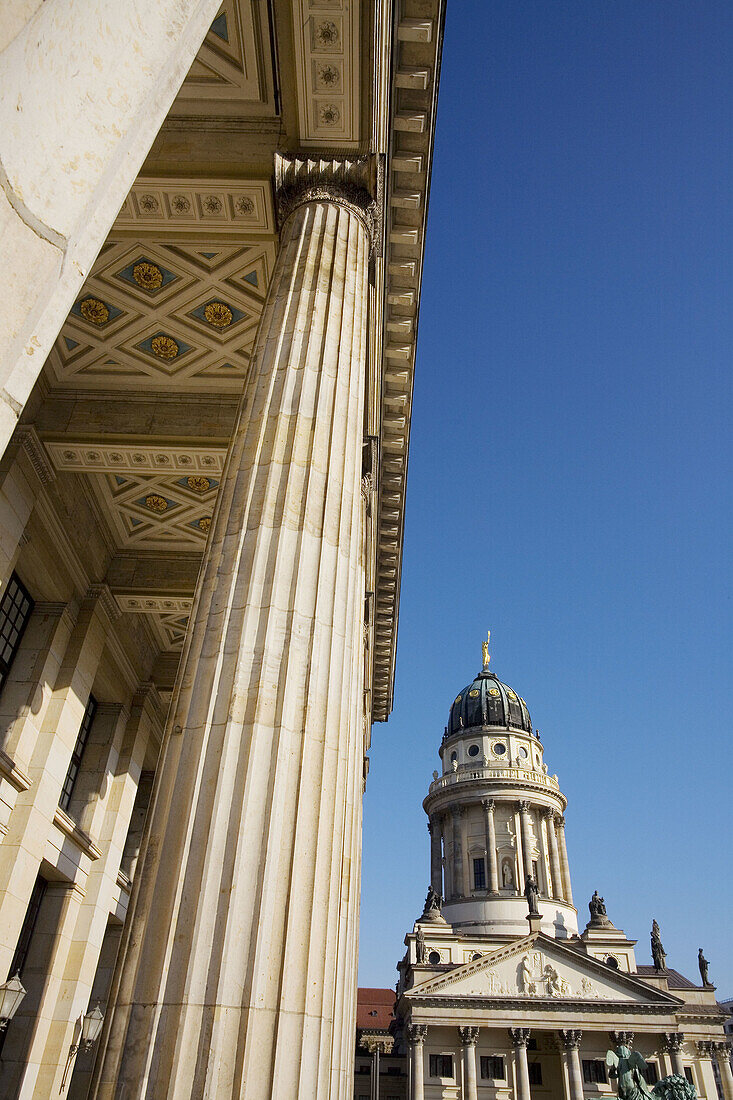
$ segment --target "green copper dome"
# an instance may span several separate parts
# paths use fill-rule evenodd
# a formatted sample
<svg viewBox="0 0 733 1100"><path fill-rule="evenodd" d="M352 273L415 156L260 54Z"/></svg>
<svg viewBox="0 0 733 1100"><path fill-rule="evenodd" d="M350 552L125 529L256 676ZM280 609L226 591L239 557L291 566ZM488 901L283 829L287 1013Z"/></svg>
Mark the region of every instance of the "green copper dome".
<svg viewBox="0 0 733 1100"><path fill-rule="evenodd" d="M457 695L452 705L446 733L449 737L465 730L487 727L513 728L532 733L531 718L525 702L512 688L500 681L494 673L484 669L476 678Z"/></svg>

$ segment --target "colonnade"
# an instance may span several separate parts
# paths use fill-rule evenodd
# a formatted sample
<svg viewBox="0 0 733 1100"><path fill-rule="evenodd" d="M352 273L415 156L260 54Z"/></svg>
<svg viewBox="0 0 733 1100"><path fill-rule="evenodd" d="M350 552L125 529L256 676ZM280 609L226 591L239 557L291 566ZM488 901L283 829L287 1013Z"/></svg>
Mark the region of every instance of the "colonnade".
<svg viewBox="0 0 733 1100"><path fill-rule="evenodd" d="M573 904L563 815L548 807L538 807L527 800L503 802L494 798L485 798L480 801L484 820L484 854L486 862L486 889L490 895L502 892L500 857L497 846L496 819L497 806L510 805L517 824L518 848L515 859L513 892L522 892L525 877L533 873L531 823L534 813L538 835L543 835L540 823L544 819L547 843L540 844L546 890L540 892L559 901ZM452 806L446 814L432 814L428 824L431 839L430 860L430 878L433 889L447 900L473 895L466 829L467 815L471 803Z"/></svg>
<svg viewBox="0 0 733 1100"><path fill-rule="evenodd" d="M584 1091L583 1071L580 1054L583 1031L579 1029L562 1029L556 1032L562 1061L564 1100L583 1100ZM406 1028L408 1054L409 1100L425 1100L425 1047L430 1035L430 1027L423 1023L409 1023ZM514 1100L531 1100L530 1076L527 1052L532 1032L529 1027L509 1027L508 1036L512 1049L512 1073L506 1083L512 1089ZM477 1100L477 1048L480 1032L479 1027L471 1025L457 1026L460 1055L461 1100ZM699 1041L693 1045L699 1060L717 1060L725 1100L733 1100L733 1074L729 1063L730 1043L711 1041ZM663 1035L662 1049L671 1059L670 1072L684 1076L684 1066L680 1055L686 1038L681 1032ZM603 1046L609 1041L613 1047L623 1044L632 1047L634 1038L633 1033L626 1032L604 1034L599 1046ZM441 1026L442 1035L446 1029Z"/></svg>

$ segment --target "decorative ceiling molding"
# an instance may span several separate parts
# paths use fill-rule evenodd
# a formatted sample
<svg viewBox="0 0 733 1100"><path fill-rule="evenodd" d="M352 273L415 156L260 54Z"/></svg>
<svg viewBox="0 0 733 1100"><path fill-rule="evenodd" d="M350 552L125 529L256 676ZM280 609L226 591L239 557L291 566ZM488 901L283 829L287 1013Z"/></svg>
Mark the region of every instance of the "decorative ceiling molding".
<svg viewBox="0 0 733 1100"><path fill-rule="evenodd" d="M360 142L360 63L359 59L361 3L357 0L292 0L292 9L298 91L298 115L300 142L303 147L316 145L322 148L346 148Z"/></svg>
<svg viewBox="0 0 733 1100"><path fill-rule="evenodd" d="M66 440L62 442L46 442L45 447L56 470L86 472L115 471L119 473L152 474L169 471L183 473L222 474L227 448L198 448L162 445L152 447L148 445L116 446L80 443Z"/></svg>
<svg viewBox="0 0 733 1100"><path fill-rule="evenodd" d="M275 243L260 240L249 243L215 243L206 235L199 243L124 239L107 241L47 360L52 383L57 387L86 390L185 393L241 393L275 255Z"/></svg>
<svg viewBox="0 0 733 1100"><path fill-rule="evenodd" d="M87 474L87 483L110 528L114 533L119 550L144 549L165 551L174 550L203 550L211 523L211 519L220 481L210 475L186 473L181 476L143 475L127 472L125 473Z"/></svg>
<svg viewBox="0 0 733 1100"><path fill-rule="evenodd" d="M385 228L385 278L378 519L374 614L373 669L373 720L385 721L392 708L405 510L408 448L430 172L435 126L440 56L445 10L444 0L401 0L392 55L391 145L387 161Z"/></svg>
<svg viewBox="0 0 733 1100"><path fill-rule="evenodd" d="M276 232L270 180L237 180L189 178L167 179L138 177L122 206L112 230L113 238L118 230L130 228L157 236L162 232L178 232L183 229L198 229L208 233L218 229L228 230L227 240L232 240L231 230L239 230L244 236Z"/></svg>
<svg viewBox="0 0 733 1100"><path fill-rule="evenodd" d="M181 598L165 596L151 596L147 593L131 594L116 593L115 598L121 612L131 612L144 614L169 613L183 613L188 614L192 608L193 598Z"/></svg>

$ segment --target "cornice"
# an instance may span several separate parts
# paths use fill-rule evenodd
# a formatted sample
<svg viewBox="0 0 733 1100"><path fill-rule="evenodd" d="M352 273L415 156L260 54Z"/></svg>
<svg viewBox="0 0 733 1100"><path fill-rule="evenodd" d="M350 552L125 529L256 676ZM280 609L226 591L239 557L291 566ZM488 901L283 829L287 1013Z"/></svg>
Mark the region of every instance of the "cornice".
<svg viewBox="0 0 733 1100"><path fill-rule="evenodd" d="M381 315L373 353L381 384L379 394L379 466L373 642L373 720L385 722L392 708L405 514L405 499L417 331L445 8L444 0L396 0L391 47L392 66L385 182L384 247L375 267L381 274L381 297L374 316Z"/></svg>

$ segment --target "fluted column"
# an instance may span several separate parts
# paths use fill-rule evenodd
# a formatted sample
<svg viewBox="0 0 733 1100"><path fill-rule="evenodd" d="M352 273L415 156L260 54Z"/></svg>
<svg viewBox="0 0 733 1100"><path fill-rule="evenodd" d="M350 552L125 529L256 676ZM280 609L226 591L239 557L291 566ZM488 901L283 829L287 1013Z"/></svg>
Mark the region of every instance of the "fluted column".
<svg viewBox="0 0 733 1100"><path fill-rule="evenodd" d="M562 815L558 815L557 819L559 855L562 874L563 890L564 899L571 905L573 904L569 864L567 852L565 833L565 820Z"/></svg>
<svg viewBox="0 0 733 1100"><path fill-rule="evenodd" d="M731 1041L715 1042L715 1054L719 1070L725 1100L733 1100L733 1072L731 1068L730 1058L731 1054Z"/></svg>
<svg viewBox="0 0 733 1100"><path fill-rule="evenodd" d="M682 1048L684 1044L684 1035L680 1033L665 1033L664 1038L664 1050L669 1056L673 1073L684 1077L684 1068L681 1056Z"/></svg>
<svg viewBox="0 0 733 1100"><path fill-rule="evenodd" d="M522 849L524 870L525 877L533 874L531 850L530 817L530 803L525 800L519 802L519 807L521 826ZM524 885L524 883L520 883L520 892Z"/></svg>
<svg viewBox="0 0 733 1100"><path fill-rule="evenodd" d="M441 821L437 815L432 815L428 824L431 841L430 852L430 860L431 884L433 889L438 895L443 896L442 869Z"/></svg>
<svg viewBox="0 0 733 1100"><path fill-rule="evenodd" d="M409 1052L410 1084L410 1100L424 1100L424 1045L428 1029L426 1024L408 1024L406 1030Z"/></svg>
<svg viewBox="0 0 733 1100"><path fill-rule="evenodd" d="M568 1074L569 1100L583 1100L583 1084L579 1052L579 1048L582 1037L582 1030L561 1030L560 1035L564 1047Z"/></svg>
<svg viewBox="0 0 733 1100"><path fill-rule="evenodd" d="M452 816L453 836L452 868L453 892L454 897L464 897L463 850L463 811L461 807L453 807L451 811Z"/></svg>
<svg viewBox="0 0 733 1100"><path fill-rule="evenodd" d="M364 178L367 162L281 161L278 165L283 232L217 504L159 769L131 919L122 948L123 965L112 994L111 1022L93 1096L136 1100L342 1098L352 1093L363 751L363 668L364 522L361 480L366 351L370 201Z"/></svg>
<svg viewBox="0 0 733 1100"><path fill-rule="evenodd" d="M545 816L549 849L552 892L551 896L559 900L564 900L563 885L555 822L555 812L550 809L545 811Z"/></svg>
<svg viewBox="0 0 733 1100"><path fill-rule="evenodd" d="M487 879L491 893L499 893L499 881L497 856L495 820L495 812L496 804L494 799L483 799L482 804L485 817L485 829L487 864Z"/></svg>
<svg viewBox="0 0 733 1100"><path fill-rule="evenodd" d="M453 861L452 856L453 848L452 815L446 814L441 817L441 825L444 841L443 871L444 891L443 897L446 901L455 895L455 890L453 872Z"/></svg>
<svg viewBox="0 0 733 1100"><path fill-rule="evenodd" d="M462 1049L464 1095L463 1100L477 1100L476 1050L479 1028L475 1026L462 1026L458 1028Z"/></svg>
<svg viewBox="0 0 733 1100"><path fill-rule="evenodd" d="M509 1034L514 1050L516 1093L515 1100L530 1100L530 1087L527 1056L527 1047L530 1036L530 1028L509 1028Z"/></svg>

